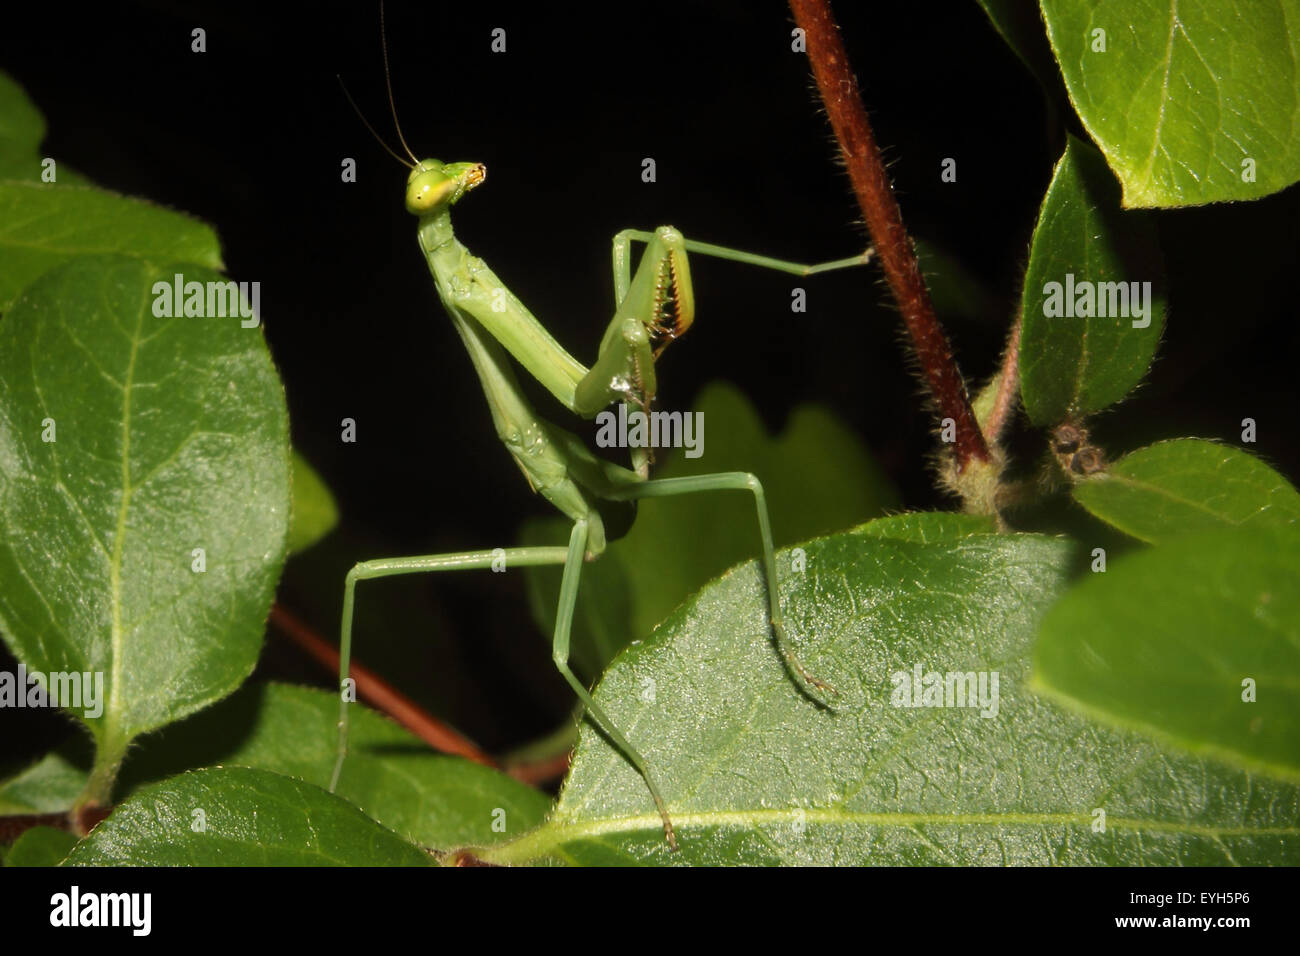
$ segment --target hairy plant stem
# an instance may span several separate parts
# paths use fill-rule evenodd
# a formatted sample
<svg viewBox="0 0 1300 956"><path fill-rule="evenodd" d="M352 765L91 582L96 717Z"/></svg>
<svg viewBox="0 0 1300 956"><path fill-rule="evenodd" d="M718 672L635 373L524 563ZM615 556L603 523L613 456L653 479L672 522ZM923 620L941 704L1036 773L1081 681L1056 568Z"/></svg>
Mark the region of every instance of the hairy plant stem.
<svg viewBox="0 0 1300 956"><path fill-rule="evenodd" d="M117 731L111 720L106 722L106 731L96 740L96 754L86 785L74 804L73 810L74 814L86 808L111 806L112 791L129 743Z"/></svg>
<svg viewBox="0 0 1300 956"><path fill-rule="evenodd" d="M1019 390L1018 359L1022 322L1022 315L1018 312L1007 341L998 373L987 387L987 408L984 392L975 400L975 410L988 446L993 449L1001 443L1001 436L1015 409Z"/></svg>
<svg viewBox="0 0 1300 956"><path fill-rule="evenodd" d="M805 32L806 48L819 91L841 150L858 203L895 300L899 308L940 419L953 419L956 437L952 444L955 472L960 476L972 461L988 465L992 456L977 422L963 380L953 358L948 340L935 314L910 238L906 231L837 26L826 0L789 0L796 22Z"/></svg>

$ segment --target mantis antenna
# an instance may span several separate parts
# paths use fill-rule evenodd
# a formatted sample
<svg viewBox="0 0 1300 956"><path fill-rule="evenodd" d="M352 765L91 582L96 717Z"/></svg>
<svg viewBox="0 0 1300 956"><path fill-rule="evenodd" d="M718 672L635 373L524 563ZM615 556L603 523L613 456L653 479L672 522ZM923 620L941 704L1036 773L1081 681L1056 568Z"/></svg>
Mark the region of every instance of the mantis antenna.
<svg viewBox="0 0 1300 956"><path fill-rule="evenodd" d="M386 33L384 9L384 4L381 0L380 7L381 35L381 45L383 56L385 78L389 101L396 131L400 142L411 160L412 166L418 165L418 161L407 143L401 130L395 106L395 101L393 93L386 42Z"/></svg>
<svg viewBox="0 0 1300 956"><path fill-rule="evenodd" d="M341 77L336 74L338 80L346 98L362 122L378 143L401 164L409 168L414 168L412 163L408 162L389 146L376 131L366 118L351 95Z"/></svg>
<svg viewBox="0 0 1300 956"><path fill-rule="evenodd" d="M409 162L392 149L369 122L349 92L340 75L336 75L345 96L355 112L366 128L380 145L402 165L413 169L418 163L401 130L395 106L386 42L386 29L384 15L384 4L381 0L380 7L381 45L386 86L390 109L399 141L410 158Z"/></svg>

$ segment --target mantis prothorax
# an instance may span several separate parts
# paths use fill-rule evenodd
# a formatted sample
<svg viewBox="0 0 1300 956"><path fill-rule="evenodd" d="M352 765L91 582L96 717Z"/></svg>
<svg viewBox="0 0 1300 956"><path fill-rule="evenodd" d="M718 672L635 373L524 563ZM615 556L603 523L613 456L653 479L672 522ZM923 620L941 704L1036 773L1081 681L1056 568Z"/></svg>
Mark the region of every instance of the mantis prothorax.
<svg viewBox="0 0 1300 956"><path fill-rule="evenodd" d="M596 560L606 548L607 531L596 502L629 503L644 498L726 490L746 491L754 495L773 640L791 675L820 692L834 689L808 672L792 649L783 623L772 537L762 485L752 473L732 472L662 480L649 479L650 450L632 449L633 469L621 467L592 454L576 435L540 418L519 388L509 354L571 412L589 420L614 401L648 408L657 392L654 365L658 353L690 327L695 313L687 253L706 254L802 276L867 263L873 251L811 267L686 239L670 225L648 232L626 230L613 237L615 310L590 369L573 358L486 265L454 237L450 209L486 178L480 163L415 160L398 127L398 137L411 159L411 169L406 188L406 208L418 218L418 239L439 296L477 371L498 435L532 487L574 522L567 546L494 549L367 561L357 564L346 577L341 627L340 686L347 688L356 584L362 580L411 573L489 568L504 555L507 566L564 565L553 634L553 662L595 722L642 776L663 822L665 838L675 850L676 840L668 808L646 763L571 670L568 662L571 626L583 562ZM348 696L345 692L340 711L338 749L330 789L336 788L347 752ZM631 270L630 247L635 240L647 244L634 274Z"/></svg>

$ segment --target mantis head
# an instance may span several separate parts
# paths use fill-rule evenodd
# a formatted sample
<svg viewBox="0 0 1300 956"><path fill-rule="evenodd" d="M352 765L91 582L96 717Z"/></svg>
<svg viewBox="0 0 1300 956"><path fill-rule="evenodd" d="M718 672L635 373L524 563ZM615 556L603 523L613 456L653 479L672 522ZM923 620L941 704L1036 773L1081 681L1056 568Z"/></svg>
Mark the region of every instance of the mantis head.
<svg viewBox="0 0 1300 956"><path fill-rule="evenodd" d="M414 166L408 179L405 201L407 210L416 215L421 216L440 212L454 204L466 193L484 181L486 170L484 164L465 162L445 164L437 160L427 159L419 162Z"/></svg>

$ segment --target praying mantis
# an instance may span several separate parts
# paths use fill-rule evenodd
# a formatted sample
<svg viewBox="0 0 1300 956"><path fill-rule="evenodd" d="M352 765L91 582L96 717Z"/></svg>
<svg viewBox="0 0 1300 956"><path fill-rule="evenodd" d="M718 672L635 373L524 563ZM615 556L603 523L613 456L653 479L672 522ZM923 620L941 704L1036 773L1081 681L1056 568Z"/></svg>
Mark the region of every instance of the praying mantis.
<svg viewBox="0 0 1300 956"><path fill-rule="evenodd" d="M503 561L510 567L563 565L552 643L552 661L589 716L643 778L663 824L665 839L673 850L678 844L668 807L644 758L622 733L569 667L570 633L583 563L600 558L608 541L631 525L637 499L716 491L744 491L754 496L772 640L795 684L815 699L835 689L806 670L788 639L780 602L773 543L764 491L758 477L741 471L667 479L651 479L652 450L632 447L630 469L593 455L577 435L540 417L521 390L510 360L517 362L568 411L587 421L615 402L648 411L657 393L655 362L664 349L688 330L694 319L694 295L688 259L690 253L721 258L801 276L866 264L873 250L826 263L805 265L691 240L669 225L650 232L625 229L613 238L615 310L590 368L576 360L487 266L456 238L451 221L451 208L486 180L482 163L417 160L403 136L393 102L385 42L385 73L397 136L410 161L393 151L361 116L368 129L397 160L409 168L404 205L418 220L417 238L440 299L477 372L497 434L530 486L573 522L567 546L501 548L362 561L346 575L341 626L339 672L341 696L337 753L329 789L334 792L347 756L350 660L357 582L413 573L491 568ZM631 263L632 242L646 244L634 272Z"/></svg>

